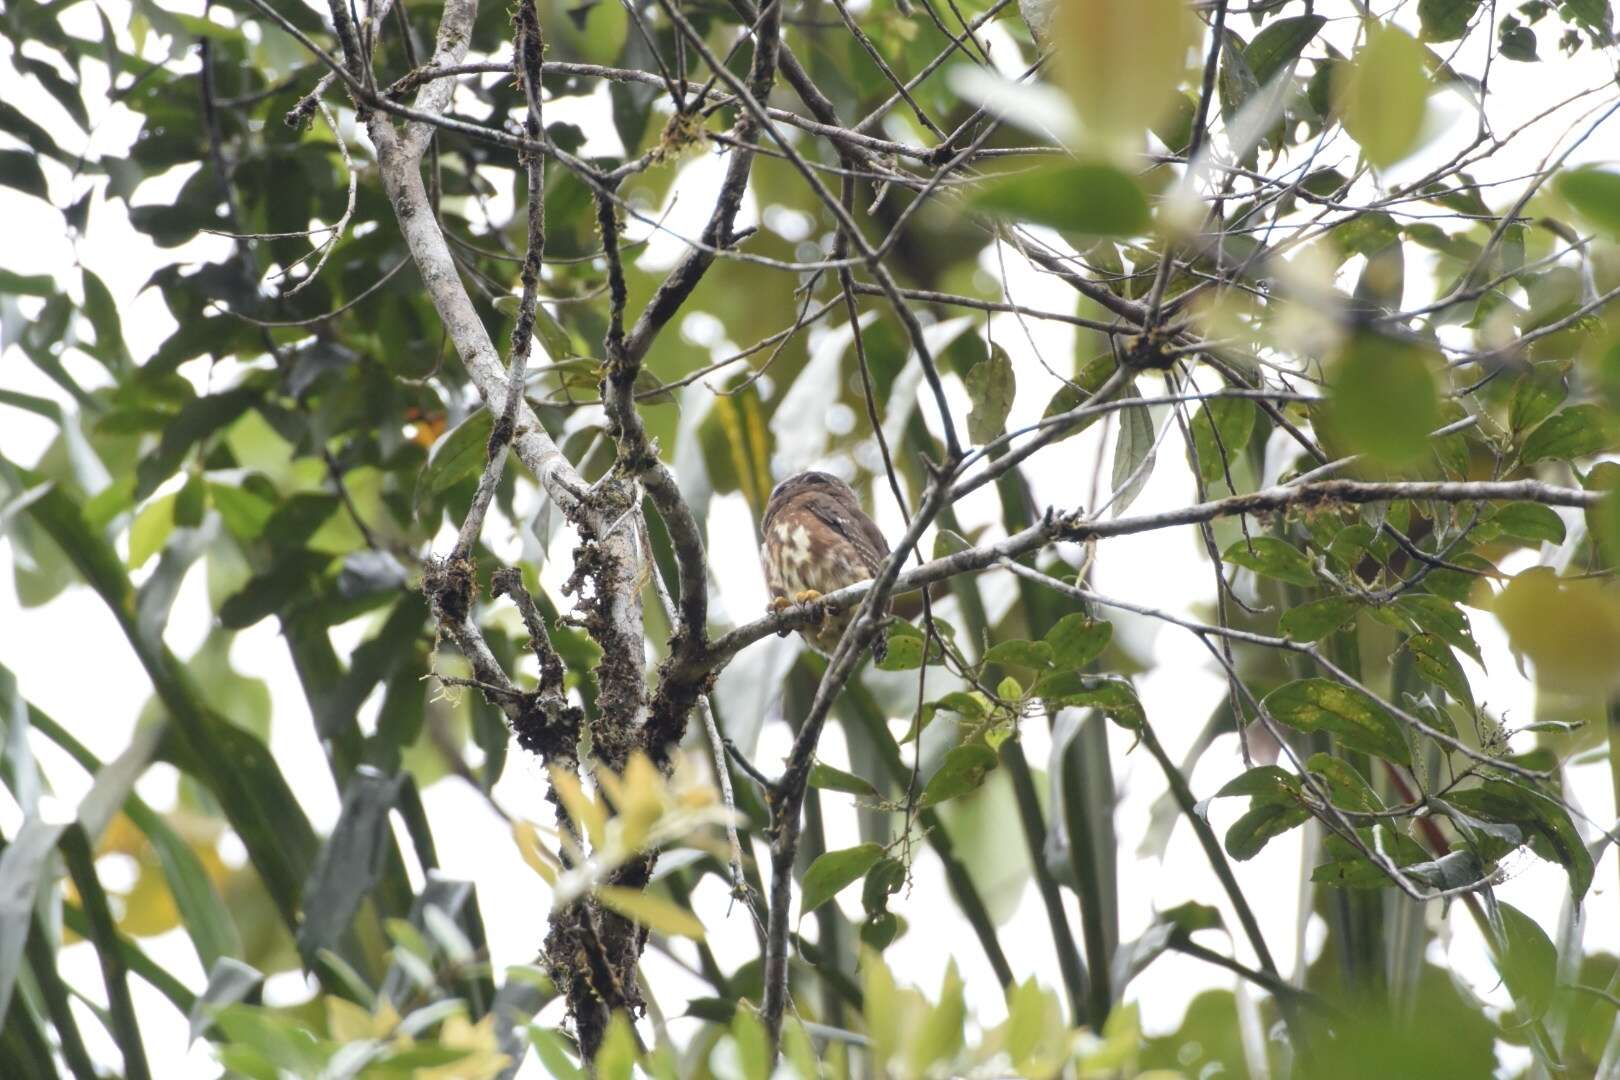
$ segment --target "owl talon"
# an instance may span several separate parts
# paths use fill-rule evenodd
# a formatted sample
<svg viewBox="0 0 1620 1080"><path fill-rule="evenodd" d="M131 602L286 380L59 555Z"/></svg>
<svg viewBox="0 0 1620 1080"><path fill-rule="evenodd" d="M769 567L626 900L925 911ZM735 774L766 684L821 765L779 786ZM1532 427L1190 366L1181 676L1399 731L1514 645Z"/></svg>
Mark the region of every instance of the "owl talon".
<svg viewBox="0 0 1620 1080"><path fill-rule="evenodd" d="M814 589L806 589L795 594L793 598L793 603L801 605L808 604L820 599L822 594Z"/></svg>
<svg viewBox="0 0 1620 1080"><path fill-rule="evenodd" d="M794 602L785 596L775 596L769 605L769 609L772 614L779 614L785 610L793 606Z"/></svg>

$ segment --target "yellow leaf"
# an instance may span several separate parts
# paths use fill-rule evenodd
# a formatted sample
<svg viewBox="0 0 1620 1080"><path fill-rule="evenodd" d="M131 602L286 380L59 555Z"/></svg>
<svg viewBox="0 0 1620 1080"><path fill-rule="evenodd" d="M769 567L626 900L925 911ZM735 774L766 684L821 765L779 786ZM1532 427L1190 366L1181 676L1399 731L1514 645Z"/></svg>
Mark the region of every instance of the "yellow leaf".
<svg viewBox="0 0 1620 1080"><path fill-rule="evenodd" d="M510 1057L498 1051L498 1041L494 1029L495 1015L491 1012L475 1025L463 1015L453 1015L446 1019L441 1029L438 1041L440 1046L464 1051L466 1056L441 1066L415 1069L414 1080L490 1080L500 1074L510 1062Z"/></svg>
<svg viewBox="0 0 1620 1080"><path fill-rule="evenodd" d="M644 754L638 751L631 756L624 774L621 789L615 800L619 811L625 846L633 850L640 850L644 845L649 832L663 814L665 803L665 786L662 775Z"/></svg>
<svg viewBox="0 0 1620 1080"><path fill-rule="evenodd" d="M1145 130L1167 114L1188 66L1189 49L1196 39L1198 27L1185 0L1059 0L1053 41L1063 80L1071 93L1087 133L1135 150Z"/></svg>
<svg viewBox="0 0 1620 1080"><path fill-rule="evenodd" d="M1538 567L1515 576L1494 602L1494 611L1508 634L1511 646L1534 664L1538 683L1546 688L1596 696L1620 687L1620 667L1614 660L1620 653L1620 588L1598 579L1560 579L1550 568Z"/></svg>
<svg viewBox="0 0 1620 1080"><path fill-rule="evenodd" d="M1431 83L1424 65L1425 48L1394 23L1379 23L1370 28L1365 45L1356 52L1347 69L1334 72L1335 105L1347 132L1361 146L1369 163L1381 168L1401 160L1418 147Z"/></svg>
<svg viewBox="0 0 1620 1080"><path fill-rule="evenodd" d="M546 848L535 826L527 821L518 820L513 823L514 840L524 861L549 885L555 886L561 862Z"/></svg>
<svg viewBox="0 0 1620 1080"><path fill-rule="evenodd" d="M386 1030L379 1030L373 1016L361 1006L333 995L328 995L325 999L328 1037L334 1042L347 1043L370 1039L386 1034Z"/></svg>
<svg viewBox="0 0 1620 1080"><path fill-rule="evenodd" d="M177 927L180 923L180 914L156 857L149 856L140 860L138 875L132 888L123 898L123 914L118 920L118 928L135 937L152 937Z"/></svg>
<svg viewBox="0 0 1620 1080"><path fill-rule="evenodd" d="M552 767L550 771L553 786L575 824L583 828L593 846L600 847L604 840L606 817L604 809L584 791L579 779L572 772Z"/></svg>
<svg viewBox="0 0 1620 1080"><path fill-rule="evenodd" d="M605 906L625 917L658 932L703 940L705 927L692 913L665 899L635 889L604 885L597 888L596 895Z"/></svg>

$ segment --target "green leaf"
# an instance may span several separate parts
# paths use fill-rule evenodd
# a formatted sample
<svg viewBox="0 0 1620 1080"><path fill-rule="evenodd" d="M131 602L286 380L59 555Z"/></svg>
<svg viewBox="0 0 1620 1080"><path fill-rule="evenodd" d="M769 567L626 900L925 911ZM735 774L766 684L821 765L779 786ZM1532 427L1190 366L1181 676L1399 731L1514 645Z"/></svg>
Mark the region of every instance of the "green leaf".
<svg viewBox="0 0 1620 1080"><path fill-rule="evenodd" d="M623 1011L615 1010L610 1018L607 1031L594 1062L594 1076L599 1080L632 1080L638 1056L636 1036L628 1019ZM598 10L609 5L598 4L593 6Z"/></svg>
<svg viewBox="0 0 1620 1080"><path fill-rule="evenodd" d="M1497 908L1500 924L1496 937L1495 959L1500 973L1525 1020L1538 1020L1551 1005L1556 988L1558 959L1556 947L1537 923L1512 905L1499 901Z"/></svg>
<svg viewBox="0 0 1620 1080"><path fill-rule="evenodd" d="M263 984L265 975L248 964L225 956L215 962L209 971L207 985L204 991L196 1000L189 1014L190 1038L194 1040L202 1036L212 1024L213 1015L221 1009L241 1001Z"/></svg>
<svg viewBox="0 0 1620 1080"><path fill-rule="evenodd" d="M37 156L28 150L0 150L0 185L8 186L46 202L50 201L48 186Z"/></svg>
<svg viewBox="0 0 1620 1080"><path fill-rule="evenodd" d="M158 449L141 457L136 469L137 481L135 495L137 499L145 499L178 469L191 448L217 431L232 424L261 398L256 390L239 388L193 399L185 404L177 415L165 425Z"/></svg>
<svg viewBox="0 0 1620 1080"><path fill-rule="evenodd" d="M1501 57L1518 62L1538 62L1540 58L1537 51L1538 42L1534 30L1527 26L1519 24L1513 16L1504 16L1499 26L1498 45L1498 52Z"/></svg>
<svg viewBox="0 0 1620 1080"><path fill-rule="evenodd" d="M1362 148L1368 161L1380 169L1401 160L1417 148L1431 85L1425 66L1425 50L1406 32L1392 22L1372 21L1365 44L1334 76L1335 106L1348 133Z"/></svg>
<svg viewBox="0 0 1620 1080"><path fill-rule="evenodd" d="M1307 770L1318 777L1327 790L1333 805L1343 810L1365 813L1374 813L1383 810L1383 804L1359 772L1347 761L1329 754L1319 752L1311 756L1306 765Z"/></svg>
<svg viewBox="0 0 1620 1080"><path fill-rule="evenodd" d="M973 366L964 378L964 385L972 405L967 424L970 441L975 445L985 445L1001 434L1015 397L1016 385L1012 362L1006 352L998 345L992 345L989 356Z"/></svg>
<svg viewBox="0 0 1620 1080"><path fill-rule="evenodd" d="M1207 485L1224 477L1228 463L1245 450L1254 426L1257 409L1253 402L1243 398L1218 398L1207 400L1192 419L1190 425L1200 476Z"/></svg>
<svg viewBox="0 0 1620 1080"><path fill-rule="evenodd" d="M1304 15L1274 20L1268 23L1244 50L1244 59L1259 85L1266 86L1278 72L1292 69L1304 49L1315 37L1327 20L1321 15Z"/></svg>
<svg viewBox="0 0 1620 1080"><path fill-rule="evenodd" d="M1291 804L1298 803L1301 793L1300 782L1294 775L1276 765L1253 767L1229 781L1216 793L1215 798L1246 796L1262 801L1275 801Z"/></svg>
<svg viewBox="0 0 1620 1080"><path fill-rule="evenodd" d="M1434 42L1454 41L1462 38L1480 6L1481 0L1419 0L1418 13L1424 40Z"/></svg>
<svg viewBox="0 0 1620 1080"><path fill-rule="evenodd" d="M908 1047L909 1075L920 1076L930 1075L936 1066L952 1062L964 1043L967 1015L964 994L964 986L954 960L950 960L947 966L937 1004L930 1008L912 1038Z"/></svg>
<svg viewBox="0 0 1620 1080"><path fill-rule="evenodd" d="M733 1016L731 1034L737 1049L738 1060L744 1080L768 1080L772 1070L772 1054L764 1027L754 1012L747 1008L738 1008Z"/></svg>
<svg viewBox="0 0 1620 1080"><path fill-rule="evenodd" d="M1321 731L1334 735L1345 748L1370 753L1398 764L1411 764L1410 749L1399 725L1383 706L1359 691L1325 679L1313 678L1287 684L1268 694L1263 703L1275 719L1294 728L1308 732Z"/></svg>
<svg viewBox="0 0 1620 1080"><path fill-rule="evenodd" d="M208 484L209 501L219 512L226 526L237 539L245 542L255 540L261 535L274 513L275 507L271 502L243 486L234 484Z"/></svg>
<svg viewBox="0 0 1620 1080"><path fill-rule="evenodd" d="M981 785L990 771L996 767L998 759L995 752L982 744L973 743L956 746L948 752L943 762L926 784L918 803L921 807L930 807L970 793Z"/></svg>
<svg viewBox="0 0 1620 1080"><path fill-rule="evenodd" d="M530 1023L527 1027L528 1037L547 1075L558 1080L586 1080L587 1074L572 1057L568 1048L568 1044L558 1031Z"/></svg>
<svg viewBox="0 0 1620 1080"><path fill-rule="evenodd" d="M76 822L63 830L60 849L90 925L108 1001L109 1031L115 1039L123 1060L124 1075L134 1080L152 1077L144 1049L140 1025L128 984L128 969L119 946L120 940L105 891L97 875L91 841L82 825Z"/></svg>
<svg viewBox="0 0 1620 1080"><path fill-rule="evenodd" d="M1050 647L1053 665L1059 669L1078 670L1089 664L1101 654L1111 640L1113 627L1110 623L1094 620L1081 612L1073 612L1062 617L1046 634L1043 640Z"/></svg>
<svg viewBox="0 0 1620 1080"><path fill-rule="evenodd" d="M864 843L851 848L826 852L816 858L805 872L803 880L800 914L801 919L834 897L846 887L867 874L884 854L881 845L874 843Z"/></svg>
<svg viewBox="0 0 1620 1080"><path fill-rule="evenodd" d="M985 664L1008 665L1028 668L1043 669L1051 666L1054 659L1054 651L1050 645L1044 642L1035 642L1024 640L1014 640L995 644L985 653L984 660Z"/></svg>
<svg viewBox="0 0 1620 1080"><path fill-rule="evenodd" d="M1572 894L1576 901L1583 899L1592 882L1594 870L1591 856L1566 810L1548 792L1499 780L1488 780L1477 787L1454 791L1446 796L1444 802L1479 820L1519 826L1529 834L1531 850L1543 859L1561 864L1568 875Z"/></svg>
<svg viewBox="0 0 1620 1080"><path fill-rule="evenodd" d="M130 528L128 540L128 564L130 569L135 570L143 566L151 556L161 551L175 527L176 493L172 492L150 501L136 516Z"/></svg>
<svg viewBox="0 0 1620 1080"><path fill-rule="evenodd" d="M1409 652L1418 671L1423 677L1441 687L1456 701L1473 711L1474 704L1469 683L1459 663L1445 642L1436 635L1427 633L1410 636L1403 644Z"/></svg>
<svg viewBox="0 0 1620 1080"><path fill-rule="evenodd" d="M870 798L877 798L879 794L872 784L858 776L835 768L819 761L812 765L809 776L809 785L814 788L842 792Z"/></svg>
<svg viewBox="0 0 1620 1080"><path fill-rule="evenodd" d="M1088 675L1077 671L1061 670L1046 674L1036 683L1033 692L1053 708L1070 706L1095 708L1123 727L1134 729L1139 728L1146 716L1140 701L1130 683L1122 679Z"/></svg>
<svg viewBox="0 0 1620 1080"><path fill-rule="evenodd" d="M1318 582L1310 562L1301 551L1281 539L1266 535L1237 540L1221 556L1225 562L1249 569L1259 574L1304 587L1315 586Z"/></svg>
<svg viewBox="0 0 1620 1080"><path fill-rule="evenodd" d="M304 919L296 936L300 952L308 966L322 948L336 951L361 903L379 881L385 858L394 844L389 817L399 793L400 776L388 777L368 765L357 768L344 787L339 819L322 848L303 893Z"/></svg>
<svg viewBox="0 0 1620 1080"><path fill-rule="evenodd" d="M1279 620L1279 627L1285 635L1298 642L1314 642L1352 623L1361 606L1357 601L1345 596L1331 596L1303 604L1285 611Z"/></svg>
<svg viewBox="0 0 1620 1080"><path fill-rule="evenodd" d="M480 474L487 459L487 446L493 427L492 415L487 408L480 408L438 439L432 448L417 484L417 502L421 504L423 495L439 496L460 481Z"/></svg>
<svg viewBox="0 0 1620 1080"><path fill-rule="evenodd" d="M1591 224L1615 238L1620 238L1620 172L1594 165L1587 165L1561 172L1554 180L1554 189Z"/></svg>
<svg viewBox="0 0 1620 1080"><path fill-rule="evenodd" d="M1516 382L1509 415L1510 427L1517 438L1552 414L1568 395L1566 365L1554 363L1533 364Z"/></svg>
<svg viewBox="0 0 1620 1080"><path fill-rule="evenodd" d="M1509 504L1501 508L1489 521L1509 536L1533 543L1549 542L1555 544L1563 543L1566 533L1563 521L1557 512L1544 504L1522 502Z"/></svg>
<svg viewBox="0 0 1620 1080"><path fill-rule="evenodd" d="M1597 454L1615 448L1620 442L1620 436L1615 421L1598 405L1583 403L1557 412L1533 430L1525 440L1520 455L1520 464L1529 465L1544 460L1568 461Z"/></svg>
<svg viewBox="0 0 1620 1080"><path fill-rule="evenodd" d="M1071 412L1085 405L1117 368L1112 355L1099 357L1088 363L1080 373L1074 377L1073 384L1066 383L1054 393L1042 415L1043 420ZM1069 428L1054 442L1060 442L1083 431L1106 415L1100 411L1088 415Z"/></svg>
<svg viewBox="0 0 1620 1080"><path fill-rule="evenodd" d="M535 311L534 334L540 341L550 359L554 362L580 355L569 333L550 313L543 303L537 303Z"/></svg>
<svg viewBox="0 0 1620 1080"><path fill-rule="evenodd" d="M977 210L1074 233L1102 236L1130 236L1145 233L1150 221L1148 203L1134 179L1112 165L1094 162L1045 165L1026 171L1004 174L987 181L972 197L972 204Z"/></svg>
<svg viewBox="0 0 1620 1080"><path fill-rule="evenodd" d="M1395 607L1424 632L1434 634L1450 645L1460 650L1483 666L1482 653L1472 634L1469 618L1457 605L1440 597L1423 594L1413 594L1396 601Z"/></svg>
<svg viewBox="0 0 1620 1080"><path fill-rule="evenodd" d="M862 892L862 905L868 916L873 916L887 910L888 897L896 893L903 887L907 874L907 866L899 860L891 857L884 857L867 872Z"/></svg>
<svg viewBox="0 0 1620 1080"><path fill-rule="evenodd" d="M1354 451L1365 453L1379 463L1394 467L1408 464L1428 450L1430 432L1442 423L1434 373L1442 364L1436 350L1363 333L1352 339L1334 367L1328 412L1334 428Z"/></svg>
<svg viewBox="0 0 1620 1080"><path fill-rule="evenodd" d="M1145 405L1134 405L1124 409L1121 413L1112 459L1111 487L1113 491L1111 510L1115 517L1124 512L1141 492L1153 472L1155 455L1155 435L1151 414ZM1134 383L1130 396L1135 396Z"/></svg>
<svg viewBox="0 0 1620 1080"><path fill-rule="evenodd" d="M898 671L915 670L923 665L925 645L929 644L921 630L907 623L897 621L888 628L888 645L886 657L875 665L882 671ZM938 643L933 643L929 651L928 662L936 665L943 655Z"/></svg>
<svg viewBox="0 0 1620 1080"><path fill-rule="evenodd" d="M1263 802L1252 806L1228 829L1225 839L1225 847L1228 854L1236 860L1245 861L1257 855L1270 840L1296 827L1308 819L1309 813L1302 808L1277 802Z"/></svg>

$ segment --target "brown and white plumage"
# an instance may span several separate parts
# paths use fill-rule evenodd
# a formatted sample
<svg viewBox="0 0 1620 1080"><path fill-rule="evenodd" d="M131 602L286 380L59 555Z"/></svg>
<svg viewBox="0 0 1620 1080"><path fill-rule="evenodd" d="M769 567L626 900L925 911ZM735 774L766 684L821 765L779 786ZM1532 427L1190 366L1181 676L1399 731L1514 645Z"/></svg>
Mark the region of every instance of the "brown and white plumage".
<svg viewBox="0 0 1620 1080"><path fill-rule="evenodd" d="M762 524L761 560L775 609L807 601L875 576L891 550L880 529L861 508L855 492L841 480L824 472L806 471L778 483L769 500ZM819 624L804 627L800 632L810 647L830 656L853 616L853 610L828 613ZM876 652L881 658L884 642L880 637Z"/></svg>

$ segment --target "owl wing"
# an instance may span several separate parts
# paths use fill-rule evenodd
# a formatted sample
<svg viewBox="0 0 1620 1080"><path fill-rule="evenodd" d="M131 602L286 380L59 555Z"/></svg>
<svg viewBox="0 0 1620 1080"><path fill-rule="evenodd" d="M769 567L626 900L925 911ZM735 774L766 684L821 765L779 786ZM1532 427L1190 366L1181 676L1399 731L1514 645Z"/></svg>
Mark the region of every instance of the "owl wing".
<svg viewBox="0 0 1620 1080"><path fill-rule="evenodd" d="M885 537L872 519L857 506L846 505L843 501L819 494L805 500L804 508L841 538L851 545L870 574L875 575L890 551Z"/></svg>

